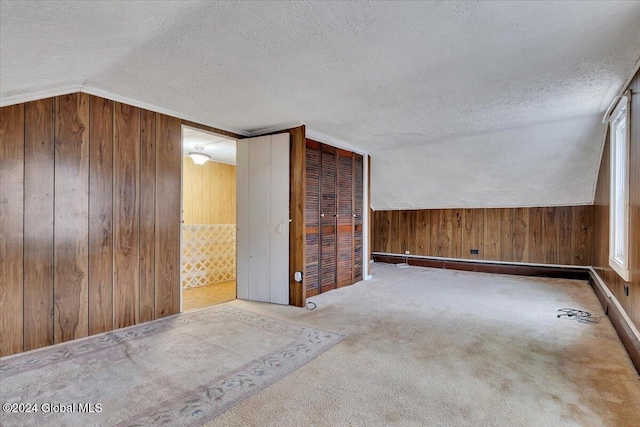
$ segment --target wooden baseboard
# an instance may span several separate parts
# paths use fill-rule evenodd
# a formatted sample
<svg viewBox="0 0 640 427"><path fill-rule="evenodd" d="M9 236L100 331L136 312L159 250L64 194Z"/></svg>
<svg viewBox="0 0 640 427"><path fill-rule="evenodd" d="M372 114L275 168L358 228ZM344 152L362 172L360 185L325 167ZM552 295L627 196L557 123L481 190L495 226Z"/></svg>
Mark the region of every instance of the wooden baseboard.
<svg viewBox="0 0 640 427"><path fill-rule="evenodd" d="M590 269L590 283L604 310L610 320L636 369L640 374L640 337L631 324L624 310L617 301L614 296L607 288L603 281L593 269Z"/></svg>
<svg viewBox="0 0 640 427"><path fill-rule="evenodd" d="M587 280L590 278L590 273L587 267L581 267L525 264L502 262L484 262L476 260L452 259L448 259L433 257L422 257L406 255L373 253L373 258L375 262L389 263L393 264L406 263L410 265L426 267L458 270L488 273L533 276Z"/></svg>
<svg viewBox="0 0 640 427"><path fill-rule="evenodd" d="M448 259L433 257L414 256L408 255L373 253L374 262L397 264L404 263L416 266L500 274L504 274L588 280L605 312L609 318L636 369L640 374L640 336L632 325L623 309L592 267L543 265L500 262L485 262L478 260Z"/></svg>

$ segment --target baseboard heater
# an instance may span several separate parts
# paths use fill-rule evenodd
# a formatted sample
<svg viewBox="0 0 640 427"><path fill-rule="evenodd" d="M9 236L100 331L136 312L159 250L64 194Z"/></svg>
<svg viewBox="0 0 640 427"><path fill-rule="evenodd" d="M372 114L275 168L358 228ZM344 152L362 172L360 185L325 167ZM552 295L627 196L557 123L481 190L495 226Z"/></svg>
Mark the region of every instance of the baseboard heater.
<svg viewBox="0 0 640 427"><path fill-rule="evenodd" d="M633 324L622 306L597 273L592 267L526 263L448 258L413 255L373 252L372 254L374 262L397 264L405 263L412 266L426 267L488 273L573 279L588 281L627 351L636 370L640 373L640 332Z"/></svg>

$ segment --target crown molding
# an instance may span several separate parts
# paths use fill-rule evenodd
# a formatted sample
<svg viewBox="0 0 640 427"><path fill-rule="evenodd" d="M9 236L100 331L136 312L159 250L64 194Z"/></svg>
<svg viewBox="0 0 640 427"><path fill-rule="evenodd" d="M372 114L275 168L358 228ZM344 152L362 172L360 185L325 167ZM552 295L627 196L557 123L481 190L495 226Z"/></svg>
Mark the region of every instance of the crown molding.
<svg viewBox="0 0 640 427"><path fill-rule="evenodd" d="M113 92L83 84L78 84L24 93L0 98L0 107L33 101L41 99L64 95L80 92L126 104L207 126L230 132L246 137L253 137L265 134L273 133L305 125L302 121L297 121L249 131L224 125L181 113L155 105L136 100ZM364 155L369 155L367 151L338 139L310 129L306 127L306 137L330 145Z"/></svg>
<svg viewBox="0 0 640 427"><path fill-rule="evenodd" d="M340 148L360 154L364 156L369 155L368 151L362 149L353 145L340 140L310 129L307 126L306 131L306 137L315 141L327 144L335 147Z"/></svg>
<svg viewBox="0 0 640 427"><path fill-rule="evenodd" d="M254 137L269 134L286 130L298 127L305 124L299 121L294 121L296 122L291 122L279 125L262 128L249 132L248 137Z"/></svg>
<svg viewBox="0 0 640 427"><path fill-rule="evenodd" d="M151 111L207 126L234 133L246 137L250 136L249 132L243 130L213 122L197 117L184 114L168 109L136 100L105 90L85 85L79 84L18 94L0 98L0 107L3 107L37 100L80 92L119 102Z"/></svg>
<svg viewBox="0 0 640 427"><path fill-rule="evenodd" d="M158 113L207 126L244 136L249 136L249 132L244 130L219 124L193 116L187 115L168 109L136 100L108 91L88 86L83 86L81 92L119 102L141 108Z"/></svg>
<svg viewBox="0 0 640 427"><path fill-rule="evenodd" d="M41 90L13 95L0 98L0 107L4 107L17 104L23 103L59 96L65 95L82 91L83 86L80 84L75 85L71 85L49 89Z"/></svg>

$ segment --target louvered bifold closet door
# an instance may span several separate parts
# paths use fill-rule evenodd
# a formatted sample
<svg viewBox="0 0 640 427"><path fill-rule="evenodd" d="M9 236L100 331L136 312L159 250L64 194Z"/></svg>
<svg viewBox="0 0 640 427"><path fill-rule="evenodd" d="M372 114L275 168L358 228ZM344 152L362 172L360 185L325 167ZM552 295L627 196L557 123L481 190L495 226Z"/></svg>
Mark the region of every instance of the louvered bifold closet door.
<svg viewBox="0 0 640 427"><path fill-rule="evenodd" d="M337 222L338 226L337 249L337 275L338 287L344 286L352 284L353 276L353 254L354 250L353 243L353 228L354 222L353 213L353 153L343 150L338 150L338 211Z"/></svg>
<svg viewBox="0 0 640 427"><path fill-rule="evenodd" d="M306 288L306 293L307 297L317 295L320 291L319 275L320 263L320 149L319 144L314 141L307 140L306 145L306 228L305 236L306 244L306 271L304 280Z"/></svg>
<svg viewBox="0 0 640 427"><path fill-rule="evenodd" d="M354 203L353 207L354 215L354 255L353 278L354 283L363 279L363 231L364 233L363 223L363 156L354 153L353 172L353 195Z"/></svg>
<svg viewBox="0 0 640 427"><path fill-rule="evenodd" d="M336 149L328 146L322 145L321 154L321 173L320 177L321 199L320 219L321 229L321 257L320 262L321 286L321 291L324 292L336 288L337 281L336 278L336 217L337 211L336 198L337 176L337 154Z"/></svg>

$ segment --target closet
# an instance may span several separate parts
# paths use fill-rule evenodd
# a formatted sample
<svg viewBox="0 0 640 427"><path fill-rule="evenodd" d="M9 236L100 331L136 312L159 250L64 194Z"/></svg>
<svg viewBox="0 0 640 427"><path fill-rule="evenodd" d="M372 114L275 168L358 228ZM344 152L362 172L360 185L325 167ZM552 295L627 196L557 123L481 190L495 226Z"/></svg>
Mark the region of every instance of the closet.
<svg viewBox="0 0 640 427"><path fill-rule="evenodd" d="M306 295L311 296L360 281L363 276L363 156L355 153L307 139L306 144L306 224L305 231L306 253L306 272L305 277Z"/></svg>

